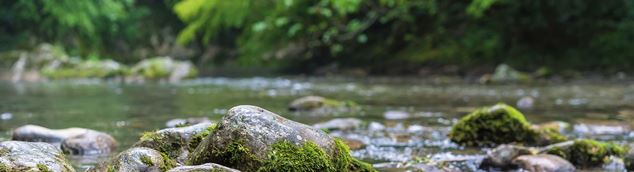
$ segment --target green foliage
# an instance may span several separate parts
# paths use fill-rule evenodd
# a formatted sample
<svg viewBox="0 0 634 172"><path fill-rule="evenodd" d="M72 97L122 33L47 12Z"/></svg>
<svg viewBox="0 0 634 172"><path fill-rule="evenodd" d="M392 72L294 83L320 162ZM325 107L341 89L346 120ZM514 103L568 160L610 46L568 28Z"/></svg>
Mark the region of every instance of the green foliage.
<svg viewBox="0 0 634 172"><path fill-rule="evenodd" d="M139 34L137 26L134 22L147 13L146 9L142 8L134 8L135 0L88 0L84 1L66 0L58 0L54 1L42 0L17 0L15 1L2 1L0 8L0 15L3 16L0 21L4 26L0 32L4 34L12 34L23 35L25 36L16 38L29 38L26 36L32 36L43 41L60 43L75 48L87 50L99 50L106 45L117 41L114 37L133 39ZM27 40L21 39L11 41L15 43L19 43Z"/></svg>
<svg viewBox="0 0 634 172"><path fill-rule="evenodd" d="M629 46L633 44L634 3L626 0L619 0L606 2L594 1L581 2L572 0L552 1L545 0L527 1L479 0L467 1L451 1L429 0L414 1L400 0L326 0L304 1L287 0L281 1L219 1L185 0L176 5L175 11L188 26L181 33L179 39L181 43L197 41L213 45L217 35L235 35L235 45L239 52L238 62L245 64L277 64L287 62L297 68L313 68L334 63L344 67L359 67L383 73L391 70L411 70L422 65L437 64L454 64L465 66L486 64L495 65L505 62L523 69L536 69L543 66L563 70L571 68L600 69L606 65L618 70L634 66L631 55L633 50ZM234 41L222 41L221 44L230 44ZM399 65L399 69L389 67Z"/></svg>

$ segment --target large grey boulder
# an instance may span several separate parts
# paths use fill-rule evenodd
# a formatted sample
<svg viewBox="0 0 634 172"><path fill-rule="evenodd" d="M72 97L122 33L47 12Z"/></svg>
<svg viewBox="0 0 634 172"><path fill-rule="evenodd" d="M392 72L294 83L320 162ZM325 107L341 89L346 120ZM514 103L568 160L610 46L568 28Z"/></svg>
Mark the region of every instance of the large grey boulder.
<svg viewBox="0 0 634 172"><path fill-rule="evenodd" d="M212 162L243 171L270 171L275 169L282 170L295 170L299 169L317 171L348 170L353 171L373 171L372 167L351 157L347 146L339 140L332 137L322 131L303 124L292 121L259 107L247 105L232 107L219 123L211 134L204 139L190 155L187 164L194 165Z"/></svg>
<svg viewBox="0 0 634 172"><path fill-rule="evenodd" d="M183 127L171 128L164 129L154 132L145 133L138 142L133 145L133 147L146 147L151 148L163 153L167 154L170 158L175 159L179 162L184 162L188 155L190 151L197 147L201 140L208 135L210 131L215 125L211 123L201 123L195 125Z"/></svg>
<svg viewBox="0 0 634 172"><path fill-rule="evenodd" d="M168 158L162 155L161 152L149 148L141 147L135 147L122 152L110 160L101 164L96 167L87 171L92 172L157 172L166 171L176 166L176 163Z"/></svg>
<svg viewBox="0 0 634 172"><path fill-rule="evenodd" d="M14 130L12 138L14 140L34 142L46 142L55 145L65 152L74 155L86 155L107 154L114 151L118 145L117 141L111 136L105 133L89 129L79 128L55 129L50 129L35 125L25 125Z"/></svg>
<svg viewBox="0 0 634 172"><path fill-rule="evenodd" d="M220 165L212 163L205 163L207 164L203 164L194 166L180 166L172 169L166 172L240 172L240 171L233 169Z"/></svg>
<svg viewBox="0 0 634 172"><path fill-rule="evenodd" d="M44 172L48 172L52 171L59 172L74 172L73 167L68 162L61 151L51 144L39 142L5 141L0 143L0 171L5 172L19 172L23 171Z"/></svg>

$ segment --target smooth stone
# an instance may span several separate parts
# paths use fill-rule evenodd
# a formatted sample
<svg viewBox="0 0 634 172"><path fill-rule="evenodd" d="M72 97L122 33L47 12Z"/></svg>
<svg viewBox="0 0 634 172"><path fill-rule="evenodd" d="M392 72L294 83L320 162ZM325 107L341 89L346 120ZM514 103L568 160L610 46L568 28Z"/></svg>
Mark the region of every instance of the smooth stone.
<svg viewBox="0 0 634 172"><path fill-rule="evenodd" d="M573 132L578 134L587 135L620 135L625 134L631 130L625 125L618 124L614 123L609 123L601 124L603 123L595 124L591 124L582 123L578 124L573 125Z"/></svg>
<svg viewBox="0 0 634 172"><path fill-rule="evenodd" d="M53 145L48 143L36 142L10 141L0 142L0 171L6 172L21 171L46 172L50 171L61 172L74 172L75 170L65 158L62 152Z"/></svg>
<svg viewBox="0 0 634 172"><path fill-rule="evenodd" d="M548 122L542 123L535 125L534 126L534 127L540 130L550 130L557 131L561 133L566 133L571 127L571 125L569 123L561 121L552 121Z"/></svg>
<svg viewBox="0 0 634 172"><path fill-rule="evenodd" d="M308 111L316 109L323 107L326 103L325 102L327 99L323 97L319 96L305 96L292 101L289 105L289 110L292 111Z"/></svg>
<svg viewBox="0 0 634 172"><path fill-rule="evenodd" d="M535 154L538 150L537 149L513 145L504 144L497 147L487 152L487 155L480 166L481 169L498 168L504 170L513 169L517 167L511 162L518 156Z"/></svg>
<svg viewBox="0 0 634 172"><path fill-rule="evenodd" d="M547 154L540 154L538 155L525 155L519 156L513 160L513 164L517 165L522 169L533 172L573 172L577 169L569 162L561 157Z"/></svg>
<svg viewBox="0 0 634 172"><path fill-rule="evenodd" d="M521 98L517 101L516 106L517 107L520 109L529 109L534 107L535 98L528 96L526 96Z"/></svg>
<svg viewBox="0 0 634 172"><path fill-rule="evenodd" d="M171 128L182 126L186 126L198 124L203 123L214 123L209 118L205 117L197 117L195 118L179 118L170 120L165 123L166 127Z"/></svg>
<svg viewBox="0 0 634 172"><path fill-rule="evenodd" d="M31 142L43 142L50 143L55 145L59 145L63 140L68 138L77 136L88 132L88 129L80 128L53 129L50 129L43 127L35 125L25 125L17 128L13 131L12 140L24 141Z"/></svg>
<svg viewBox="0 0 634 172"><path fill-rule="evenodd" d="M154 172L165 171L171 168L172 164L168 164L169 160L165 160L159 151L153 149L142 147L134 147L120 153L112 159L99 165L94 168L88 170L88 172L103 172L107 171L110 172L114 171L119 172Z"/></svg>
<svg viewBox="0 0 634 172"><path fill-rule="evenodd" d="M154 149L167 154L170 158L175 159L179 162L184 162L187 158L190 152L193 137L199 133L205 132L210 127L215 124L209 123L202 123L198 124L184 127L170 128L159 130L155 132L151 133L146 133L138 142L133 145L133 147L146 147Z"/></svg>
<svg viewBox="0 0 634 172"><path fill-rule="evenodd" d="M239 172L239 170L237 170L223 166L218 164L211 163L207 163L205 164L198 165L192 166L182 166L176 167L166 172Z"/></svg>
<svg viewBox="0 0 634 172"><path fill-rule="evenodd" d="M368 130L371 131L381 131L386 129L385 125L382 124L377 122L370 122L368 125Z"/></svg>
<svg viewBox="0 0 634 172"><path fill-rule="evenodd" d="M64 151L74 155L95 154L107 154L115 150L118 145L117 141L111 136L105 133L94 130L82 128L51 129L35 125L26 125L13 130L12 140L35 142L44 142L52 144Z"/></svg>
<svg viewBox="0 0 634 172"><path fill-rule="evenodd" d="M111 136L105 133L88 130L86 133L68 138L62 141L61 146L61 150L66 153L73 155L86 155L107 154L114 151L118 145L117 141Z"/></svg>
<svg viewBox="0 0 634 172"><path fill-rule="evenodd" d="M361 126L363 122L359 119L353 118L336 118L338 119L333 119L326 122L318 123L313 125L313 127L320 129L335 130L351 130L356 129L360 126Z"/></svg>
<svg viewBox="0 0 634 172"><path fill-rule="evenodd" d="M366 147L366 145L363 141L355 139L343 139L344 143L351 149L349 150L357 150L362 149Z"/></svg>
<svg viewBox="0 0 634 172"><path fill-rule="evenodd" d="M393 110L392 111L388 111L384 112L383 116L385 119L392 120L400 120L409 118L410 116L407 112L403 111L399 111Z"/></svg>

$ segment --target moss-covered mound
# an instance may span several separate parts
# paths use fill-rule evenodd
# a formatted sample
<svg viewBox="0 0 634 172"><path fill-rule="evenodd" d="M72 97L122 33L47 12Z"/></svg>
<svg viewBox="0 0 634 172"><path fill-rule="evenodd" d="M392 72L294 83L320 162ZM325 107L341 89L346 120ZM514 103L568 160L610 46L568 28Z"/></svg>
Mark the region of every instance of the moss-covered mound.
<svg viewBox="0 0 634 172"><path fill-rule="evenodd" d="M602 142L586 139L582 139L578 140L575 140L571 146L563 147L555 147L547 151L547 153L559 156L569 161L575 165L583 167L588 167L600 165L608 161L609 156L615 156L620 157L624 156L625 152L624 148L618 145L612 143Z"/></svg>
<svg viewBox="0 0 634 172"><path fill-rule="evenodd" d="M145 132L138 142L133 145L133 147L144 147L151 148L167 155L170 159L175 159L180 162L187 158L183 155L185 155L196 147L201 142L202 138L206 137L215 126L215 124L209 123L196 124L196 125L181 127L173 128L169 128L153 132Z"/></svg>
<svg viewBox="0 0 634 172"><path fill-rule="evenodd" d="M459 144L467 146L487 146L489 147L501 144L510 143L522 143L530 145L543 145L563 141L567 139L556 131L550 130L540 130L533 128L531 124L526 120L523 114L514 108L505 104L501 103L491 107L481 108L464 117L456 124L451 129L449 136L452 141Z"/></svg>

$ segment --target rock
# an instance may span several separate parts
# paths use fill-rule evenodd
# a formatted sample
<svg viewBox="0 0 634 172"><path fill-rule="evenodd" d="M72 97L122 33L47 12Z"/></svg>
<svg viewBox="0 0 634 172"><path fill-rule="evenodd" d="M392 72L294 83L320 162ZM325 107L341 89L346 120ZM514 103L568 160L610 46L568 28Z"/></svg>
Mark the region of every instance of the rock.
<svg viewBox="0 0 634 172"><path fill-rule="evenodd" d="M180 166L172 169L166 172L240 172L240 171L233 169L220 165L212 163L205 163L207 164L203 164L194 166Z"/></svg>
<svg viewBox="0 0 634 172"><path fill-rule="evenodd" d="M246 105L242 105L231 108L218 124L215 130L201 142L199 146L192 152L186 164L193 165L212 162L243 171L293 171L297 170L318 171L333 171L337 170L362 171L375 171L370 165L357 160L350 155L348 147L340 140L334 138L322 131L300 123L289 120L259 107Z"/></svg>
<svg viewBox="0 0 634 172"><path fill-rule="evenodd" d="M493 146L503 144L516 142L521 143L525 143L529 145L545 145L566 140L567 139L556 131L546 130L543 131L534 129L529 122L525 119L524 115L514 108L505 104L501 103L494 106L479 109L469 114L458 121L452 128L449 134L449 138L456 143L467 146Z"/></svg>
<svg viewBox="0 0 634 172"><path fill-rule="evenodd" d="M186 126L198 124L203 123L214 123L209 118L205 117L199 117L195 118L184 118L186 119L179 118L170 120L165 123L166 127L170 128Z"/></svg>
<svg viewBox="0 0 634 172"><path fill-rule="evenodd" d="M41 70L42 74L47 77L53 79L78 78L106 78L118 76L122 76L127 73L128 67L117 62L109 59L105 60L93 60L81 61L77 64L68 64L64 66L60 67L48 67Z"/></svg>
<svg viewBox="0 0 634 172"><path fill-rule="evenodd" d="M308 112L313 115L327 115L353 111L359 108L357 104L353 102L349 101L340 101L326 98L318 96L308 96L300 98L293 101L289 104L289 111Z"/></svg>
<svg viewBox="0 0 634 172"><path fill-rule="evenodd" d="M501 64L496 67L496 68L492 76L491 77L491 82L496 83L518 82L526 82L531 80L531 78L528 74L521 72L520 72L505 64Z"/></svg>
<svg viewBox="0 0 634 172"><path fill-rule="evenodd" d="M155 58L146 59L139 62L131 69L132 75L140 76L146 79L167 79L172 82L178 81L183 79L195 77L197 74L197 69L189 62L183 61L179 61L175 60L170 57L153 57Z"/></svg>
<svg viewBox="0 0 634 172"><path fill-rule="evenodd" d="M120 153L112 159L99 165L92 169L88 170L90 172L106 172L104 171L113 172L153 172L166 171L173 168L177 164L171 160L165 155L158 151L149 148L141 147L135 147Z"/></svg>
<svg viewBox="0 0 634 172"><path fill-rule="evenodd" d="M355 118L336 118L338 119L333 119L326 122L318 123L313 125L313 127L318 129L335 130L351 130L356 129L364 123L360 120Z"/></svg>
<svg viewBox="0 0 634 172"><path fill-rule="evenodd" d="M586 135L622 135L627 134L630 130L628 126L624 124L610 123L600 123L590 124L583 123L579 124L575 124L573 127L573 132L577 134Z"/></svg>
<svg viewBox="0 0 634 172"><path fill-rule="evenodd" d="M625 164L624 159L618 157L612 156L610 156L607 161L607 162L603 164L599 171L601 170L606 171L628 171Z"/></svg>
<svg viewBox="0 0 634 172"><path fill-rule="evenodd" d="M529 109L534 107L534 98L529 96L526 96L521 98L517 101L516 106L521 109Z"/></svg>
<svg viewBox="0 0 634 172"><path fill-rule="evenodd" d="M523 155L518 157L513 160L513 164L515 164L522 169L533 172L573 172L577 169L569 162L557 156L545 154L540 154L538 155Z"/></svg>
<svg viewBox="0 0 634 172"><path fill-rule="evenodd" d="M64 157L63 153L54 146L47 143L42 143L15 141L4 141L0 143L0 171L5 172L29 171L40 172L48 172L52 171L59 172L74 172L74 169Z"/></svg>
<svg viewBox="0 0 634 172"><path fill-rule="evenodd" d="M133 145L133 147L146 147L154 149L167 155L172 159L176 159L179 162L184 162L190 152L196 148L203 138L207 136L215 126L213 123L202 123L190 126L164 129L154 132L145 133L138 142Z"/></svg>
<svg viewBox="0 0 634 172"><path fill-rule="evenodd" d="M571 129L571 125L569 123L561 121L550 121L552 122L548 122L535 125L534 128L536 128L542 130L548 130L557 131L561 133L564 133L570 130Z"/></svg>
<svg viewBox="0 0 634 172"><path fill-rule="evenodd" d="M624 157L624 162L626 169L630 171L634 171L634 149L631 148L633 147L630 147Z"/></svg>
<svg viewBox="0 0 634 172"><path fill-rule="evenodd" d="M81 128L51 129L34 125L26 125L13 130L12 140L35 142L44 142L52 144L66 152L76 155L91 154L106 154L116 149L117 143L115 139L109 135L105 133L93 130Z"/></svg>
<svg viewBox="0 0 634 172"><path fill-rule="evenodd" d="M114 138L109 135L104 133L91 130L89 130L82 134L64 139L61 144L61 150L66 153L73 155L88 155L107 154L114 151L118 144Z"/></svg>
<svg viewBox="0 0 634 172"><path fill-rule="evenodd" d="M392 120L400 120L409 118L409 114L407 112L403 111L386 111L383 115L385 119Z"/></svg>
<svg viewBox="0 0 634 172"><path fill-rule="evenodd" d="M24 141L33 142L45 142L50 143L55 145L59 145L64 139L80 135L89 131L87 129L79 128L55 129L50 129L43 127L35 125L27 125L14 129L12 136L12 140Z"/></svg>
<svg viewBox="0 0 634 172"><path fill-rule="evenodd" d="M517 168L516 164L513 163L513 161L516 157L524 155L531 155L536 154L538 150L533 148L524 147L515 145L509 145L505 144L499 146L492 150L488 151L486 158L482 162L479 169L488 169L493 168L505 170L508 170Z"/></svg>
<svg viewBox="0 0 634 172"><path fill-rule="evenodd" d="M366 146L366 145L363 141L355 139L343 139L344 143L352 150L356 150L365 148Z"/></svg>
<svg viewBox="0 0 634 172"><path fill-rule="evenodd" d="M562 146L551 146L547 147L544 151L550 154L556 155L568 160L573 164L578 166L587 167L593 167L601 165L607 162L608 158L612 156L622 157L626 153L624 148L618 145L612 143L602 142L586 139L575 140L572 144L562 144Z"/></svg>
<svg viewBox="0 0 634 172"><path fill-rule="evenodd" d="M382 124L377 122L370 122L368 126L368 130L371 131L380 131L385 130L386 127Z"/></svg>

